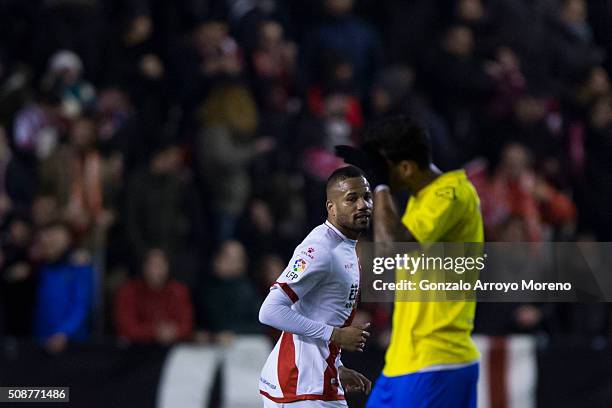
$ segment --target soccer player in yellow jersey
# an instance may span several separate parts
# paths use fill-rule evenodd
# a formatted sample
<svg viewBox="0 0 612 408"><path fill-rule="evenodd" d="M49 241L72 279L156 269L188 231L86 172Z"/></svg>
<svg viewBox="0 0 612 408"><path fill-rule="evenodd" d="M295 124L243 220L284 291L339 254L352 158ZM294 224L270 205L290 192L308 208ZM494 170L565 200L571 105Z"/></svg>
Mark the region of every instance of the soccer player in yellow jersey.
<svg viewBox="0 0 612 408"><path fill-rule="evenodd" d="M348 162L361 167L369 176L375 190L374 203L374 236L376 242L418 241L422 243L445 242L483 242L483 226L477 193L463 170L442 173L431 163L431 148L427 133L423 127L405 117L393 117L385 120L370 131L365 149L337 148L338 154ZM439 301L403 302L395 300L392 332L383 373L377 381L366 408L475 408L479 353L471 338L475 308L474 301ZM408 191L412 194L401 218L390 191Z"/></svg>

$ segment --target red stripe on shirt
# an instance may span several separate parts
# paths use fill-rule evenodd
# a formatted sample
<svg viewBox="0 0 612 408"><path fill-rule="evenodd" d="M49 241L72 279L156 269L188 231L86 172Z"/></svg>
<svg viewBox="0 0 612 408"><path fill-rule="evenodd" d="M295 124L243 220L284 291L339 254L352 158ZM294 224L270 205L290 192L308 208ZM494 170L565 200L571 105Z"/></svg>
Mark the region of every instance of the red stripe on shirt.
<svg viewBox="0 0 612 408"><path fill-rule="evenodd" d="M299 371L295 361L295 347L292 333L283 332L279 349L277 372L279 383L284 398L295 398L297 391L297 386Z"/></svg>
<svg viewBox="0 0 612 408"><path fill-rule="evenodd" d="M340 347L330 342L329 345L329 355L326 360L327 366L324 371L323 394L327 399L338 395L338 388L340 384L338 374L338 370L335 363L337 357L340 353ZM353 307L351 313L344 323L342 327L347 327L351 325L356 313L356 307Z"/></svg>
<svg viewBox="0 0 612 408"><path fill-rule="evenodd" d="M330 342L329 345L329 355L326 360L327 366L324 371L323 388L323 396L329 398L338 395L338 388L339 384L338 371L335 362L337 357L340 352L340 348L336 345Z"/></svg>
<svg viewBox="0 0 612 408"><path fill-rule="evenodd" d="M286 294L291 300L294 303L298 301L299 299L298 295L293 291L287 283L275 282Z"/></svg>
<svg viewBox="0 0 612 408"><path fill-rule="evenodd" d="M351 325L354 318L356 314L356 307L354 307L351 312L351 313L345 322L342 327L347 327Z"/></svg>
<svg viewBox="0 0 612 408"><path fill-rule="evenodd" d="M264 396L274 402L279 403L289 403L299 401L309 400L330 401L340 401L345 400L345 395L339 395L328 397L323 395L315 394L301 394L294 397L289 398L285 397L273 397L268 393L264 391L260 390L260 394Z"/></svg>

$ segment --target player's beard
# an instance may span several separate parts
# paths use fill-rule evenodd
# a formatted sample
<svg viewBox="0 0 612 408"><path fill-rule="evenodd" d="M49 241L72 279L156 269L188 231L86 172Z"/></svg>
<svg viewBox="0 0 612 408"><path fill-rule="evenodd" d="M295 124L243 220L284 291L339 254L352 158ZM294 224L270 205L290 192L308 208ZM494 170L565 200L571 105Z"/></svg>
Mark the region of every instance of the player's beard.
<svg viewBox="0 0 612 408"><path fill-rule="evenodd" d="M360 223L355 223L354 226L354 230L357 232L362 233L368 231L370 227L371 221L371 216L370 219L362 224Z"/></svg>
<svg viewBox="0 0 612 408"><path fill-rule="evenodd" d="M356 218L352 215L344 217L338 220L343 228L347 229L355 233L359 234L368 231L371 221L371 215L365 222L361 222Z"/></svg>

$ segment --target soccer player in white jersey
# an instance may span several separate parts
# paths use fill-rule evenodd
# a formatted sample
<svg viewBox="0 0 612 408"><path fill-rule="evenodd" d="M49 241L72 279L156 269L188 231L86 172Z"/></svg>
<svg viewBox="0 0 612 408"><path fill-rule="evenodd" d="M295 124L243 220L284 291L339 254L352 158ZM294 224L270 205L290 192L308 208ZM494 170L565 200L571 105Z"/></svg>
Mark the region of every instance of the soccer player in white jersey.
<svg viewBox="0 0 612 408"><path fill-rule="evenodd" d="M369 334L366 330L370 325L351 326L358 298L360 279L360 266L355 249L360 233L368 229L372 213L372 192L363 172L353 165L337 169L328 179L326 191L327 196L326 205L328 216L325 223L315 228L295 250L291 261L271 289L261 308L259 316L261 322L283 331L261 372L260 390L265 408L326 408L347 407L344 392L370 392L371 382L363 375L342 365L339 350L362 351Z"/></svg>

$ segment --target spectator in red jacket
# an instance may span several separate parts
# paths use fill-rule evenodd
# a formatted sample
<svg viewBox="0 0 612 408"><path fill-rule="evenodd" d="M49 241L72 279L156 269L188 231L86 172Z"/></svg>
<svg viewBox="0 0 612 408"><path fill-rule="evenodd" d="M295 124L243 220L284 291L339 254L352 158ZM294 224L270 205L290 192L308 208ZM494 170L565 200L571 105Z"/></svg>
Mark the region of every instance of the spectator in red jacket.
<svg viewBox="0 0 612 408"><path fill-rule="evenodd" d="M466 172L477 190L480 197L486 237L488 241L515 241L538 242L546 240L553 230L561 230L572 225L576 218L576 209L571 199L548 183L533 167L531 153L523 144L511 143L502 148L500 164L489 174L488 164L481 161L473 161L466 166Z"/></svg>
<svg viewBox="0 0 612 408"><path fill-rule="evenodd" d="M166 254L163 250L155 248L148 251L143 263L143 275L139 278L132 279L119 288L115 304L115 321L118 335L132 342L145 343L155 342L166 345L188 338L192 334L193 320L193 308L187 287L173 279L169 275L169 262Z"/></svg>

